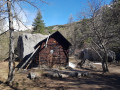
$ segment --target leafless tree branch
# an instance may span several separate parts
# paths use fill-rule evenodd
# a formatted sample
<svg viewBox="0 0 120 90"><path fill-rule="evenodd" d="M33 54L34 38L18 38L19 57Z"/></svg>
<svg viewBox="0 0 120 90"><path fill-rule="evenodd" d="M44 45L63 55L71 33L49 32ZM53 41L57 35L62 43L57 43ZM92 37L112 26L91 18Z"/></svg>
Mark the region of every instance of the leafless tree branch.
<svg viewBox="0 0 120 90"><path fill-rule="evenodd" d="M10 30L6 30L6 31L0 34L0 36L4 34Z"/></svg>

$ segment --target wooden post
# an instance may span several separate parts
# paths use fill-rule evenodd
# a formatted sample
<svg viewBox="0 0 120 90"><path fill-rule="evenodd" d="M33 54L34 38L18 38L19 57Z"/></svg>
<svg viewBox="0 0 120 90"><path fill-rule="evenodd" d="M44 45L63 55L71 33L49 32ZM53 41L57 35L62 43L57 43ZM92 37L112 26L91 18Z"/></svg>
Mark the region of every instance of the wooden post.
<svg viewBox="0 0 120 90"><path fill-rule="evenodd" d="M38 55L39 55L39 67L40 65L40 51Z"/></svg>

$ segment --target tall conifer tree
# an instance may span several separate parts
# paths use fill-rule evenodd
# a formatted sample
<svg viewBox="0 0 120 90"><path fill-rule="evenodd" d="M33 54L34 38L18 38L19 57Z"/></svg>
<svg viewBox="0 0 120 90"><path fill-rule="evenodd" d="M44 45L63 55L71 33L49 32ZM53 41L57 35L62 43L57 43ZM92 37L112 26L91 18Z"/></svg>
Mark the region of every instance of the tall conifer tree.
<svg viewBox="0 0 120 90"><path fill-rule="evenodd" d="M44 21L42 20L42 16L40 11L38 11L36 18L34 20L33 24L34 28L33 29L34 31L32 32L37 33L42 33L43 35L45 27L44 25Z"/></svg>

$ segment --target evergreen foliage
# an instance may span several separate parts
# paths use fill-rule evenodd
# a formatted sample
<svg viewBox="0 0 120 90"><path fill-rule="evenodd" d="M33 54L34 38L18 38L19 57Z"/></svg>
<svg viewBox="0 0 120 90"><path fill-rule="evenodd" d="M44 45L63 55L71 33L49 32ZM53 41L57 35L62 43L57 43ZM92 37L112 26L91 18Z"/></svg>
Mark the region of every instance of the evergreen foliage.
<svg viewBox="0 0 120 90"><path fill-rule="evenodd" d="M39 10L35 19L34 18L33 27L34 25L33 31L34 29L33 33L39 33L43 34L44 32L45 26L44 25L44 21L42 20L42 16L40 11Z"/></svg>

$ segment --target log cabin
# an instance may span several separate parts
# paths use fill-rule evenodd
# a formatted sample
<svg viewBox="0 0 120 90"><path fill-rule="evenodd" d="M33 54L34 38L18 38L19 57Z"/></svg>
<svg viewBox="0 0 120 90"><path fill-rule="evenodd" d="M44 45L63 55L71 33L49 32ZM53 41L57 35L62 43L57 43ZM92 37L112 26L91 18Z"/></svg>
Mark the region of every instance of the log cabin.
<svg viewBox="0 0 120 90"><path fill-rule="evenodd" d="M30 58L27 59L29 60L26 60L24 65L21 66L22 69L23 67L26 68L36 67L44 65L51 67L55 65L63 66L67 66L69 62L69 48L71 45L71 43L58 31L56 31L56 32L48 36L48 37L41 41L34 47L35 51L31 54Z"/></svg>

